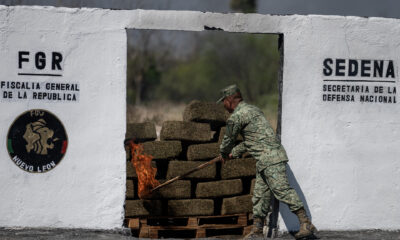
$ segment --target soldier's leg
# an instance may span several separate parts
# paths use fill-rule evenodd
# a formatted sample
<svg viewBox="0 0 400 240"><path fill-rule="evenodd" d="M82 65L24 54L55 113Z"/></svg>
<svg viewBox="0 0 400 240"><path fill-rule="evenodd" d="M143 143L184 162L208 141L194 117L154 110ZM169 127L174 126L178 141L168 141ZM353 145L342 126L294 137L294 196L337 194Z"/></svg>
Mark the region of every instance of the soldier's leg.
<svg viewBox="0 0 400 240"><path fill-rule="evenodd" d="M256 218L265 218L270 210L270 206L272 193L271 190L266 182L259 172L257 170L255 186L254 187L252 200L253 204L253 217Z"/></svg>
<svg viewBox="0 0 400 240"><path fill-rule="evenodd" d="M256 180L253 191L253 195L252 199L253 205L253 221L254 221L252 230L249 234L245 236L245 239L262 238L263 236L263 232L264 222L269 211L270 207L270 202L272 194L268 186L261 176L257 170Z"/></svg>
<svg viewBox="0 0 400 240"><path fill-rule="evenodd" d="M262 175L265 179L271 189L274 196L280 201L287 204L292 212L296 211L303 208L303 204L299 197L297 193L289 184L288 179L286 173L286 163L278 163L280 164L273 165L263 170Z"/></svg>
<svg viewBox="0 0 400 240"><path fill-rule="evenodd" d="M300 231L295 235L296 239L307 237L313 234L317 230L310 220L307 216L302 202L299 197L297 193L289 184L286 172L286 163L281 163L269 167L265 169L262 173L262 177L265 178L273 194L278 200L287 204L292 212L298 217L300 224Z"/></svg>

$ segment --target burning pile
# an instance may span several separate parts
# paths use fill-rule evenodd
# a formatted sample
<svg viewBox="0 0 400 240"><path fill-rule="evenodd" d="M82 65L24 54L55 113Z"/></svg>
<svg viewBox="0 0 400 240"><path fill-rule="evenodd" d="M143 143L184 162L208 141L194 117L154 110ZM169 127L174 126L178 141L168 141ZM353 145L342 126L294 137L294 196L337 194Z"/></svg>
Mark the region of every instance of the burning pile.
<svg viewBox="0 0 400 240"><path fill-rule="evenodd" d="M228 115L223 106L212 103L197 102L189 103L183 114L183 121L172 121L164 122L160 134L160 140L156 140L157 136L154 123L149 122L128 124L127 129L127 138L135 138L142 146L132 151L132 163L127 161L127 197L125 211L126 218L153 216L188 216L211 215L221 215L252 212L251 191L255 179L255 158L244 158L231 160L222 165L217 163L195 172L171 184L161 188L149 195L146 191L155 187L158 183L151 180L141 181L142 177L152 179L157 178L161 184L194 168L218 156L220 144L225 131L225 126ZM139 157L144 153L154 156L152 161L148 157L144 164L140 164L145 157ZM144 165L146 170L142 173Z"/></svg>
<svg viewBox="0 0 400 240"><path fill-rule="evenodd" d="M131 153L131 161L136 171L138 178L138 195L140 199L146 198L146 197L150 196L150 190L160 184L155 178L158 169L151 166L151 162L153 158L152 156L143 153L143 146L140 144L135 144L133 140L129 141L129 145Z"/></svg>

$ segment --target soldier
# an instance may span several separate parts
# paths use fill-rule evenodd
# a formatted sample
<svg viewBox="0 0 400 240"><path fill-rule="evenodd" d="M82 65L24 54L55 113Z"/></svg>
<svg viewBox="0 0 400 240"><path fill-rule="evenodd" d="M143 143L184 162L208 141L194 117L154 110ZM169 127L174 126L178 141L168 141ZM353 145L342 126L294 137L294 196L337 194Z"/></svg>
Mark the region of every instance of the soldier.
<svg viewBox="0 0 400 240"><path fill-rule="evenodd" d="M256 180L252 199L254 224L251 232L247 237L256 238L263 237L263 231L264 221L269 211L270 207L271 197L273 196L280 201L287 204L292 212L298 217L300 224L300 230L295 236L296 239L306 238L312 236L316 229L307 216L303 204L295 190L289 185L286 173L286 166L288 159L285 150L276 137L272 128L260 109L243 101L239 88L235 85L231 85L222 90L222 96L216 103L223 102L225 109L232 113L227 121L226 132L220 147L222 162L232 158L239 158L243 153L248 152L257 160L256 167ZM243 136L244 140L243 142L234 147L234 143L239 133Z"/></svg>

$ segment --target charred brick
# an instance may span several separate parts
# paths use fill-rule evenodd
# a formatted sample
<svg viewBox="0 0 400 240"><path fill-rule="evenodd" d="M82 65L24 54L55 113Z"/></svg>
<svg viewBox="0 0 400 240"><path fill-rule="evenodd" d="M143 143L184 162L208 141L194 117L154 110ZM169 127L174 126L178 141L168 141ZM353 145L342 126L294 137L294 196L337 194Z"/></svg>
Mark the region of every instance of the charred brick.
<svg viewBox="0 0 400 240"><path fill-rule="evenodd" d="M212 140L212 135L210 125L206 123L185 122L183 121L168 121L163 123L160 135L161 140L178 140L194 142L206 142Z"/></svg>
<svg viewBox="0 0 400 240"><path fill-rule="evenodd" d="M212 215L214 212L214 201L210 199L188 199L186 200L169 200L168 203L168 215L173 216L187 216L208 215Z"/></svg>
<svg viewBox="0 0 400 240"><path fill-rule="evenodd" d="M159 200L128 200L126 201L125 210L125 217L131 217L148 216L161 215L162 213L162 202Z"/></svg>
<svg viewBox="0 0 400 240"><path fill-rule="evenodd" d="M252 200L252 196L250 195L241 195L243 196L239 196L230 198L224 198L223 201L221 210L221 214L224 215L231 214L244 213L248 213L252 212L252 206L253 208Z"/></svg>
<svg viewBox="0 0 400 240"><path fill-rule="evenodd" d="M155 140L157 137L156 131L155 124L151 122L146 122L144 123L133 123L127 124L127 128L126 137L127 139L131 138L137 140L135 141L141 142Z"/></svg>
<svg viewBox="0 0 400 240"><path fill-rule="evenodd" d="M197 161L170 161L169 163L167 175L167 179L171 179L172 178L183 174L191 170L204 163L205 162ZM185 179L214 179L216 176L216 165L212 164L185 177Z"/></svg>
<svg viewBox="0 0 400 240"><path fill-rule="evenodd" d="M238 195L242 193L243 189L242 185L242 181L240 179L237 179L233 180L225 180L210 182L205 182L199 183L197 184L196 193L196 198L210 198L227 196Z"/></svg>
<svg viewBox="0 0 400 240"><path fill-rule="evenodd" d="M147 142L143 143L143 147L144 153L151 155L154 159L165 159L174 158L180 155L182 151L182 147L181 142L177 141L155 141L151 142Z"/></svg>
<svg viewBox="0 0 400 240"><path fill-rule="evenodd" d="M137 174L136 173L135 168L134 168L132 163L128 161L127 163L126 161L126 173L128 178L137 178Z"/></svg>
<svg viewBox="0 0 400 240"><path fill-rule="evenodd" d="M185 108L183 115L183 121L190 121L206 123L210 123L212 129L215 129L221 126L224 126L228 117L229 117L229 113L224 109L223 105L211 102L207 102L193 101Z"/></svg>
<svg viewBox="0 0 400 240"><path fill-rule="evenodd" d="M159 189L153 192L151 196L152 199L183 199L190 198L191 196L191 182L188 180L179 180ZM161 183L165 182L165 180L160 180L160 184Z"/></svg>
<svg viewBox="0 0 400 240"><path fill-rule="evenodd" d="M219 144L217 143L208 143L206 144L200 144L190 145L188 148L187 155L187 159L190 160L202 160L214 158L218 156L219 154Z"/></svg>
<svg viewBox="0 0 400 240"><path fill-rule="evenodd" d="M134 198L134 192L135 192L133 180L127 180L126 183L126 198Z"/></svg>
<svg viewBox="0 0 400 240"><path fill-rule="evenodd" d="M222 165L221 170L221 178L224 179L228 179L246 177L255 176L256 174L256 160L253 158L241 158L237 159L233 159L228 161L224 164Z"/></svg>

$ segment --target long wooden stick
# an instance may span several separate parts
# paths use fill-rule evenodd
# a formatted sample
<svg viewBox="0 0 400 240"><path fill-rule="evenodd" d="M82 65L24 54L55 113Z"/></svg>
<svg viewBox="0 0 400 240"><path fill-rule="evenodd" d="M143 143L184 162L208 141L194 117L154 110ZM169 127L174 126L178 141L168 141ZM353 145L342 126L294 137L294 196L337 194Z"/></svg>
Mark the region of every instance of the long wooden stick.
<svg viewBox="0 0 400 240"><path fill-rule="evenodd" d="M152 192L156 190L172 183L192 173L202 169L210 165L220 161L223 160L219 157L217 157L213 159L196 167L185 173L179 176L177 176L165 182L150 190L150 192Z"/></svg>

